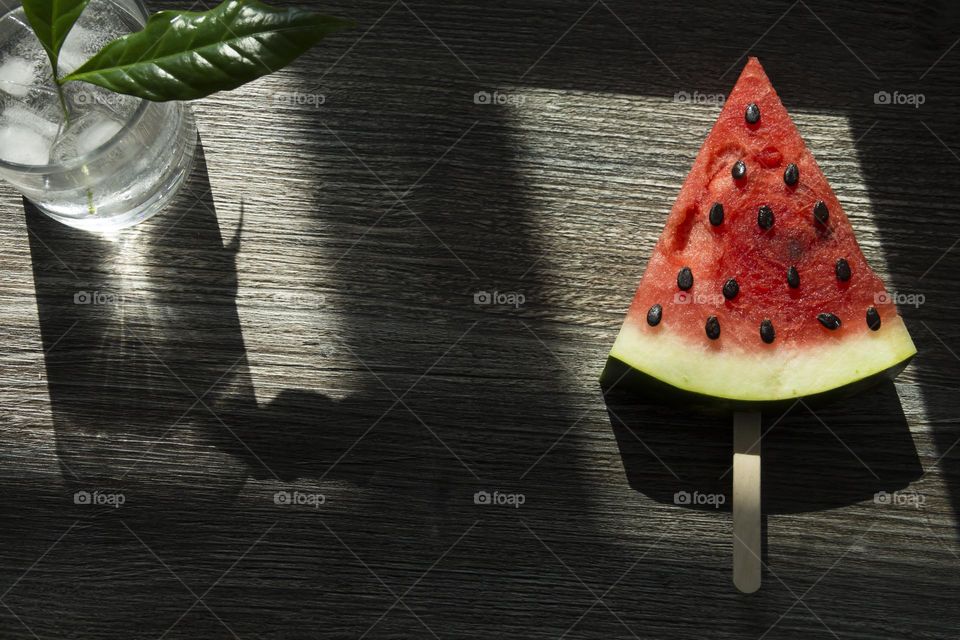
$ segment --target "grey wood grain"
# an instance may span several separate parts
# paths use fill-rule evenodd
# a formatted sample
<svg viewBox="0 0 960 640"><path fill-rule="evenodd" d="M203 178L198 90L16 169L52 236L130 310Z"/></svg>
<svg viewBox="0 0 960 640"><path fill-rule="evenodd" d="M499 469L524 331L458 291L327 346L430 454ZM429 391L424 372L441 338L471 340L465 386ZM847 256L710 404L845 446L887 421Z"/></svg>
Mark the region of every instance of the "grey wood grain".
<svg viewBox="0 0 960 640"><path fill-rule="evenodd" d="M85 235L42 218L6 186L0 188L2 347L0 351L0 510L0 635L5 638L492 638L954 638L957 633L960 404L956 393L960 350L957 230L960 128L954 116L960 55L957 11L946 4L804 3L374 2L326 2L321 10L358 19L360 29L334 38L293 66L249 86L195 104L204 155L186 190L168 211L111 241ZM765 586L748 598L732 588L730 507L699 509L674 505L677 490L729 493L729 421L603 398L595 381L675 194L719 110L717 105L675 103L676 92L728 92L748 50L760 58L851 217L871 265L900 293L926 296L922 306L900 306L921 353L897 381L841 406L764 416ZM922 108L873 104L877 90L924 93ZM476 491L521 493L521 507L474 504ZM521 306L474 304L476 292L522 293ZM78 490L124 497L121 507L74 504ZM876 505L877 491L902 491L921 505ZM512 97L509 105L476 104L475 92L498 90ZM79 290L109 293L106 305L74 305ZM324 504L277 504L279 499L324 495ZM288 100L293 93L324 98L319 106Z"/></svg>

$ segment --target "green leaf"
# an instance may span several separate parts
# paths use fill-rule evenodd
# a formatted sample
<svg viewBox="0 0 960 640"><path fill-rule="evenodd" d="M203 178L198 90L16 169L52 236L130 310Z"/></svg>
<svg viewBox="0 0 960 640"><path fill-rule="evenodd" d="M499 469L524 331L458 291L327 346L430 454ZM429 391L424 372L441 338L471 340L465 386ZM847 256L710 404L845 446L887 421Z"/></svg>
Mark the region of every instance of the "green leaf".
<svg viewBox="0 0 960 640"><path fill-rule="evenodd" d="M256 0L227 0L214 9L204 12L163 11L152 16L141 31L124 36L106 45L101 51L72 73L65 77L64 81L85 81L117 92L156 101L197 99L218 91L231 89L273 72L288 64L328 34L355 25L351 21L315 14L296 8L272 8Z"/></svg>
<svg viewBox="0 0 960 640"><path fill-rule="evenodd" d="M87 5L90 0L23 0L22 5L24 12L29 23L47 53L56 77L59 53L71 29Z"/></svg>

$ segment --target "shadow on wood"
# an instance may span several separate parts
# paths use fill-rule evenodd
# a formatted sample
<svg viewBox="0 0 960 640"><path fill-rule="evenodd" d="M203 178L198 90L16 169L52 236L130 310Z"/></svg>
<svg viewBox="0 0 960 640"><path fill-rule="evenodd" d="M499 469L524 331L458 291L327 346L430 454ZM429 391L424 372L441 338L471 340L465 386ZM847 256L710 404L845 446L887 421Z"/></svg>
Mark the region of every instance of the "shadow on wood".
<svg viewBox="0 0 960 640"><path fill-rule="evenodd" d="M921 476L922 470L893 384L888 382L860 396L836 405L818 408L815 415L800 404L782 415L764 415L762 447L762 510L768 515L826 510L877 499L883 505L887 494L902 489ZM607 408L630 486L657 501L685 508L730 510L731 503L732 430L730 417L697 417L678 410L646 404L618 391L606 395Z"/></svg>
<svg viewBox="0 0 960 640"><path fill-rule="evenodd" d="M38 312L58 455L65 480L78 491L125 492L130 509L165 500L176 502L171 491L195 500L221 500L239 490L245 475L239 466L207 444L211 439L225 441L233 438L215 414L229 397L231 406L255 404L235 301L237 282L234 262L240 237L223 244L210 190L202 148L198 146L197 165L186 185L168 209L145 224L123 231L115 240L67 227L44 216L25 200Z"/></svg>

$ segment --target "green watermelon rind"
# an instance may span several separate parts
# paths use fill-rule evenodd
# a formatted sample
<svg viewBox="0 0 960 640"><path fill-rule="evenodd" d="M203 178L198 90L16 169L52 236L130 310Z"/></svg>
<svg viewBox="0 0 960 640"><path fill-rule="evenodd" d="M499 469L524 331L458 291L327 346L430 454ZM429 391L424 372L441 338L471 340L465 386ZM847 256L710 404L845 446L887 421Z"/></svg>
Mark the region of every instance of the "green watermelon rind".
<svg viewBox="0 0 960 640"><path fill-rule="evenodd" d="M703 393L691 388L683 388L660 379L627 362L612 354L608 358L600 378L600 384L606 395L616 392L627 392L656 404L665 404L703 411L709 413L724 413L732 411L785 411L800 401L812 408L849 398L881 383L896 378L916 355L915 348L906 352L902 358L881 369L833 388L775 398L749 399Z"/></svg>
<svg viewBox="0 0 960 640"><path fill-rule="evenodd" d="M762 400L758 401L716 397L678 388L632 367L613 356L609 356L600 379L605 395L615 392L628 392L657 404L665 404L712 413L726 413L734 411L747 411L758 412L771 411L780 412L788 410L800 400L811 408L817 408L829 403L850 398L885 381L893 381L912 360L912 356L882 371L840 387L811 395L777 400Z"/></svg>

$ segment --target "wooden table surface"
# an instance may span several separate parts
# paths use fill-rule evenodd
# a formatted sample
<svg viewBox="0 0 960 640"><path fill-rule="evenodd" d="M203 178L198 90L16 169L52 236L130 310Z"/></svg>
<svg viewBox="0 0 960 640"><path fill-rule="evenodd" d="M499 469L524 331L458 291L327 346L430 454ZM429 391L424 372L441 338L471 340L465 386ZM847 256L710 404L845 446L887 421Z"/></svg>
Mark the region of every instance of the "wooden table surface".
<svg viewBox="0 0 960 640"><path fill-rule="evenodd" d="M960 446L959 208L960 182L960 19L949 3L708 2L339 0L317 8L361 23L274 76L194 104L204 152L188 186L169 210L113 239L84 234L43 218L7 186L0 187L0 332L0 638L160 638L957 638L960 631ZM730 421L602 397L596 379L676 193L748 53L759 57L848 212L869 261L897 295L920 354L897 381L837 407L764 416L764 585L756 595L742 596L732 585L730 508L675 506L675 491L730 494ZM923 96L923 105L876 103L877 91ZM513 504L475 504L481 490ZM877 504L878 491L899 492L892 504ZM482 292L497 293L502 304L482 304Z"/></svg>

